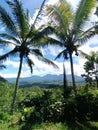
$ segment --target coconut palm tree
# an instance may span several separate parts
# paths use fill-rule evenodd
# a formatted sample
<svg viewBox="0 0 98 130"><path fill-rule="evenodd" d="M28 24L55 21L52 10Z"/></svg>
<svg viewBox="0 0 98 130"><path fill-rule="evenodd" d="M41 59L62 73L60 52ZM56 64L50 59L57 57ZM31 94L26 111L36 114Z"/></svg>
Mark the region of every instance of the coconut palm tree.
<svg viewBox="0 0 98 130"><path fill-rule="evenodd" d="M63 48L63 51L58 54L57 58L60 58L62 56L66 59L67 56L70 60L71 71L73 87L75 88L76 84L75 83L74 71L73 66L73 53L76 52L74 53L78 56L77 48L84 43L93 36L95 35L94 29L95 27L93 24L92 27L88 28L85 28L89 19L90 16L93 8L94 8L96 1L97 0L88 1L90 0L80 0L79 4L74 12L70 4L65 0L59 0L57 4L48 6L47 8L48 16L51 22L51 24L55 29L55 33L57 37L57 41L58 39L60 43L61 42L60 46Z"/></svg>
<svg viewBox="0 0 98 130"><path fill-rule="evenodd" d="M11 111L12 115L15 108L15 105L19 80L21 73L22 67L24 60L24 58L26 62L30 68L32 74L33 70L33 66L34 64L33 59L30 58L30 55L35 55L36 57L44 62L54 66L54 67L58 67L50 60L45 58L42 53L39 49L40 48L36 48L36 43L41 41L42 42L43 36L49 32L51 32L51 28L47 27L46 26L43 30L42 28L38 30L35 28L34 24L31 24L31 21L28 10L24 10L22 3L18 0L11 0L13 1L8 0L7 3L11 10L11 14L9 13L8 13L6 9L0 6L0 22L2 22L2 26L3 24L6 30L4 31L6 32L0 33L0 45L4 47L5 47L8 45L13 45L14 47L14 48L5 54L1 56L0 55L0 60L2 61L6 60L10 57L14 57L17 56L20 58L19 65L18 75L17 75L15 87L12 104L11 107ZM40 11L39 15L41 13ZM37 16L38 18L38 15Z"/></svg>

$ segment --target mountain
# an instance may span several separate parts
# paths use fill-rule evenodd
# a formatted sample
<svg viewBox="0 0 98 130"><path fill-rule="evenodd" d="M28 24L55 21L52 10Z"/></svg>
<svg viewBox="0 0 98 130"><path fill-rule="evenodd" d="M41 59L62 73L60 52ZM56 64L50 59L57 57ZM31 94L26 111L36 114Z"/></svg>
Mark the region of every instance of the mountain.
<svg viewBox="0 0 98 130"><path fill-rule="evenodd" d="M34 75L30 77L22 78L20 78L20 86L26 86L29 85L27 86L34 85L38 85L42 86L48 84L48 85L51 84L62 84L63 82L63 75L62 74L60 75L53 75L49 74L47 75L46 75L42 77L38 76L34 76ZM82 77L76 76L75 75L75 79L77 83L81 83L85 81L84 80ZM10 83L12 83L16 81L16 79L14 78L7 78L6 80ZM67 75L67 78L68 82L71 82L71 75Z"/></svg>
<svg viewBox="0 0 98 130"><path fill-rule="evenodd" d="M6 82L8 81L4 78L0 76L0 82Z"/></svg>

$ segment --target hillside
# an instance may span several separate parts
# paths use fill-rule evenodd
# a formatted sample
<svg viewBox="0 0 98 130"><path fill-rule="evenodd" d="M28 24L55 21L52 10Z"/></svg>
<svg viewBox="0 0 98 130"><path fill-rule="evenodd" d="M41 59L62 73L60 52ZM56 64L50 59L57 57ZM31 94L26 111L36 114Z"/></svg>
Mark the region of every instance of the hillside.
<svg viewBox="0 0 98 130"><path fill-rule="evenodd" d="M41 86L45 84L45 85L49 84L47 85L52 84L56 84L61 85L63 82L63 75L53 75L49 74L42 77L40 76L34 76L34 75L30 77L22 78L20 78L20 86L26 86L29 85L27 86L36 85L40 85ZM77 83L81 83L85 81L84 80L82 77L76 76L75 75L75 79ZM6 80L10 83L14 83L16 79L14 78L7 78ZM67 75L67 81L70 82L71 82L71 75Z"/></svg>

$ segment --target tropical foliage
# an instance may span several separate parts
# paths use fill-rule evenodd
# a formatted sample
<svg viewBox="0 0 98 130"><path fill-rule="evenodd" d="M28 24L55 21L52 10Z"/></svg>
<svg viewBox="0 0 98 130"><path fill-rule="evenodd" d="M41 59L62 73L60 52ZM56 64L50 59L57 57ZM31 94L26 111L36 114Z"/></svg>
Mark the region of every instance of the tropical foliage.
<svg viewBox="0 0 98 130"><path fill-rule="evenodd" d="M84 56L87 60L84 65L85 74L82 74L83 77L85 77L86 82L92 84L92 83L95 79L96 83L96 84L98 88L98 52L96 52L92 51L89 56L88 54L87 54L83 52L81 52L82 56Z"/></svg>
<svg viewBox="0 0 98 130"><path fill-rule="evenodd" d="M42 89L38 87L34 86L29 88L28 87L19 89L18 92L17 106L16 107L17 111L12 115L9 114L10 103L12 99L13 89L13 84L12 86L8 86L7 84L2 83L0 88L0 129L3 130L3 129L8 130L6 129L15 130L26 130L26 129L30 130L42 128L47 126L47 130L51 127L50 126L49 124L53 125L54 124L56 125L54 129L60 129L60 130L64 129L69 130L73 128L81 130L80 129L80 128L84 130L85 128L89 128L89 130L98 129L97 123L98 119L98 110L97 112L98 106L98 90L93 87L90 86L87 90L85 86L78 86L78 90L76 95L74 95L72 89L69 95L65 100L63 96L62 95L63 91L59 88L53 89ZM47 123L46 124L45 126L41 126L43 125L43 123Z"/></svg>
<svg viewBox="0 0 98 130"><path fill-rule="evenodd" d="M5 27L5 31L0 33L0 46L4 48L11 46L11 50L8 52L0 56L0 69L5 68L5 66L1 63L9 58L12 60L12 57L16 58L18 55L19 61L19 68L16 83L14 84L5 83L0 81L0 130L24 130L43 129L50 130L48 129L59 130L69 130L73 129L82 130L98 130L98 78L97 76L98 72L97 68L98 62L98 56L97 52L93 52L89 55L83 52L78 50L78 47L84 43L90 38L96 34L98 34L98 27L97 23L89 29L85 28L85 24L86 24L88 20L92 10L95 5L95 0L81 0L76 10L77 11L73 11L69 3L65 0L60 0L56 5L47 7L48 16L50 20L48 25L42 26L36 29L35 24L40 20L39 16L40 15L46 0L44 0L36 18L34 22L32 23L28 10L24 10L22 3L18 0L6 0L7 3L10 8L9 14L6 9L0 6L0 24ZM55 84L56 88L44 88L47 86L43 86L43 88L40 88L37 86L21 88L18 89L19 79L21 74L23 63L27 63L32 73L33 71L34 62L31 55L32 55L50 65L52 65L57 68L57 66L50 60L44 57L40 50L40 46L44 47L49 44L54 45L59 45L62 49L55 59L59 59L62 55L64 59L63 62L64 86L64 90L62 85L60 89ZM87 60L84 65L85 73L84 75L88 84L85 84L78 86L75 85L74 73L73 62L73 55L74 51L77 56L81 53ZM65 87L67 86L66 73L65 66L66 68L65 60L69 58L70 59L73 85L75 92L71 86ZM11 113L14 115L10 115L10 104L12 100ZM93 79L93 75L96 80L96 85ZM15 85L14 96L12 96L14 87ZM54 33L56 38L50 35ZM15 113L12 112L16 109ZM91 83L92 80L94 84ZM52 86L51 84L48 85ZM90 80L87 79L90 78Z"/></svg>
<svg viewBox="0 0 98 130"><path fill-rule="evenodd" d="M51 24L55 29L55 33L59 42L60 42L60 46L62 47L62 51L57 55L56 59L61 57L62 55L64 59L70 59L71 70L72 76L73 87L75 87L75 81L73 65L73 60L72 56L75 51L75 55L79 56L77 51L78 47L84 43L93 36L95 35L95 32L93 30L95 26L93 26L90 28L84 29L86 28L84 28L88 20L93 8L94 8L95 4L95 2L97 1L93 0L89 2L89 0L82 0L80 1L78 6L76 10L77 11L74 11L69 3L65 0L59 0L59 2L55 5L51 5L47 7L47 10Z"/></svg>
<svg viewBox="0 0 98 130"><path fill-rule="evenodd" d="M10 8L12 12L12 14L8 13L5 8L4 8L0 6L0 20L5 28L6 29L5 32L1 33L0 34L0 45L4 47L8 46L9 45L13 45L14 47L12 50L5 54L1 56L0 55L0 60L2 61L6 60L10 57L13 57L18 56L20 59L19 68L17 77L15 86L15 90L13 98L13 100L11 108L11 112L12 114L15 106L17 92L19 80L22 68L22 64L23 64L25 58L25 61L29 67L31 71L31 73L33 72L33 68L34 64L33 59L30 58L30 55L35 55L36 57L44 62L54 66L55 67L57 67L53 62L48 59L45 58L42 53L37 47L36 49L36 43L41 41L39 40L47 34L45 33L51 32L51 29L53 29L49 27L45 27L43 30L42 28L38 30L35 28L34 24L31 23L31 21L28 10L24 10L21 2L17 0L13 0L13 1L8 0L7 3Z"/></svg>

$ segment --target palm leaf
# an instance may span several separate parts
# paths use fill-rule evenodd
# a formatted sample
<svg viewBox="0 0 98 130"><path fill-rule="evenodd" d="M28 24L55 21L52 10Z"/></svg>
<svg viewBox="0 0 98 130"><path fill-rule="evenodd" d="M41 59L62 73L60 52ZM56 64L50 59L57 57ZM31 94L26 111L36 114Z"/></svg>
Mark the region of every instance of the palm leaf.
<svg viewBox="0 0 98 130"><path fill-rule="evenodd" d="M0 65L0 69L6 69L6 66L4 65Z"/></svg>
<svg viewBox="0 0 98 130"><path fill-rule="evenodd" d="M90 31L84 35L80 36L79 39L76 40L81 44L84 44L86 42L91 38L95 36L96 32L94 31Z"/></svg>
<svg viewBox="0 0 98 130"><path fill-rule="evenodd" d="M46 58L42 57L40 57L41 60L49 65L51 65L55 68L58 69L58 66L52 61Z"/></svg>
<svg viewBox="0 0 98 130"><path fill-rule="evenodd" d="M20 41L15 37L11 35L6 33L2 33L1 35L0 33L0 37L1 37L8 40L12 40L14 43L19 44L20 44ZM11 42L10 41L10 43L11 43Z"/></svg>
<svg viewBox="0 0 98 130"><path fill-rule="evenodd" d="M54 68L58 68L58 67L55 63L48 59L43 56L42 52L38 49L32 49L32 52L31 53L35 55L38 59L48 64L53 66Z"/></svg>
<svg viewBox="0 0 98 130"><path fill-rule="evenodd" d="M11 7L12 11L14 17L16 22L15 23L18 29L18 31L20 31L21 38L23 38L24 40L25 36L29 33L30 26L27 24L29 23L28 20L29 20L28 17L28 13L29 12L25 13L23 8L22 6L22 3L21 2L17 0L12 0L15 2L7 1L7 2L10 7Z"/></svg>
<svg viewBox="0 0 98 130"><path fill-rule="evenodd" d="M1 39L0 37L0 46L5 47L9 45L9 44L16 45L14 42L7 40Z"/></svg>
<svg viewBox="0 0 98 130"><path fill-rule="evenodd" d="M56 45L61 46L63 46L63 43L57 39L50 37L45 37L47 36L43 37L36 42L36 40L30 43L33 43L33 46L44 47L49 45L49 44L54 46L54 45L58 46Z"/></svg>
<svg viewBox="0 0 98 130"><path fill-rule="evenodd" d="M33 73L33 69L32 65L34 65L34 62L28 57L27 56L26 60L29 67L31 71L31 73Z"/></svg>
<svg viewBox="0 0 98 130"><path fill-rule="evenodd" d="M56 57L55 60L61 58L63 55L64 60L67 59L68 59L68 53L66 49L65 49L59 53Z"/></svg>
<svg viewBox="0 0 98 130"><path fill-rule="evenodd" d="M38 31L35 30L35 31L31 33L33 37L32 37L30 41L32 42L37 41L45 36L46 36L53 33L54 32L54 28L50 27L52 26L48 26L46 27L42 30Z"/></svg>
<svg viewBox="0 0 98 130"><path fill-rule="evenodd" d="M38 57L43 57L43 55L41 51L42 50L36 49L31 49L31 51L30 49L31 53Z"/></svg>
<svg viewBox="0 0 98 130"><path fill-rule="evenodd" d="M56 57L55 60L56 60L62 57L65 50L61 51Z"/></svg>
<svg viewBox="0 0 98 130"><path fill-rule="evenodd" d="M48 6L47 11L50 16L50 18L54 18L52 20L54 23L54 25L55 23L58 29L58 31L62 32L62 31L66 33L67 33L67 31L69 27L70 23L72 20L73 15L72 12L71 6L65 1L64 0L60 0L56 6Z"/></svg>
<svg viewBox="0 0 98 130"><path fill-rule="evenodd" d="M38 19L39 19L39 15L40 16L42 11L45 4L46 0L43 0L43 1L40 8L38 13L33 23L32 27L36 24Z"/></svg>
<svg viewBox="0 0 98 130"><path fill-rule="evenodd" d="M0 21L5 27L6 25L6 30L12 34L15 35L17 35L17 30L16 32L17 29L13 21L10 16L4 8L0 6Z"/></svg>
<svg viewBox="0 0 98 130"><path fill-rule="evenodd" d="M96 0L90 0L92 1L86 0L81 0L75 14L75 16L73 24L74 27L73 27L76 34L78 30L79 33L79 29L81 29L86 21L87 21L90 15L92 10L95 6Z"/></svg>
<svg viewBox="0 0 98 130"><path fill-rule="evenodd" d="M91 56L80 50L78 50L80 56L84 58L89 59L91 58Z"/></svg>
<svg viewBox="0 0 98 130"><path fill-rule="evenodd" d="M0 57L0 61L6 61L9 57L14 56L15 56L18 51L19 51L18 48L19 47L15 47L13 50L1 56Z"/></svg>
<svg viewBox="0 0 98 130"><path fill-rule="evenodd" d="M32 25L31 24L31 28L28 34L27 35L26 39L31 36L33 28L34 29L36 28L34 27L36 23L38 18L41 14L41 12L43 9L44 5L46 1L47 0L44 0L37 15ZM28 16L28 15L27 14L27 16Z"/></svg>

